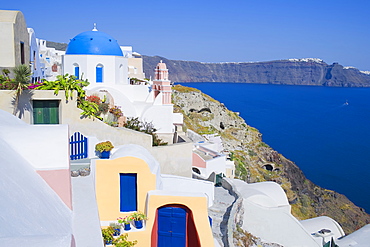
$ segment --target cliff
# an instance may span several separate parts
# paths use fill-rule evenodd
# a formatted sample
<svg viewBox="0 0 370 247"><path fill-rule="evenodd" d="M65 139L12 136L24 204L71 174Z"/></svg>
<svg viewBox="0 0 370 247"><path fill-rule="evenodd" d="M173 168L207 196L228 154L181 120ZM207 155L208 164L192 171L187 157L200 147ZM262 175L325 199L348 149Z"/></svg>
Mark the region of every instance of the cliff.
<svg viewBox="0 0 370 247"><path fill-rule="evenodd" d="M157 63L161 60L165 62L170 72L170 80L173 82L225 82L248 83L276 84L293 85L337 86L340 87L370 87L370 74L367 72L362 72L355 68L349 67L345 67L336 63L329 65L319 59L294 59L265 62L237 63L203 63L191 61L171 60L157 56L143 56L143 64L146 77L154 77L154 69Z"/></svg>
<svg viewBox="0 0 370 247"><path fill-rule="evenodd" d="M46 41L46 46L49 48L55 48L56 50L65 51L66 51L66 49L68 45L69 44L63 43L54 42L50 41Z"/></svg>
<svg viewBox="0 0 370 247"><path fill-rule="evenodd" d="M262 134L256 129L250 126L237 114L229 110L221 103L195 89L177 85L173 87L173 101L176 112L181 112L184 116L184 122L186 127L200 134L217 133L220 135L224 143L225 150L229 152L235 163L237 177L249 183L264 181L273 181L281 185L285 191L292 208L293 215L302 220L323 215L329 216L339 222L347 234L348 234L365 225L370 223L370 216L363 209L356 206L343 195L331 190L327 190L316 185L306 178L301 170L291 161L287 159L262 141Z"/></svg>

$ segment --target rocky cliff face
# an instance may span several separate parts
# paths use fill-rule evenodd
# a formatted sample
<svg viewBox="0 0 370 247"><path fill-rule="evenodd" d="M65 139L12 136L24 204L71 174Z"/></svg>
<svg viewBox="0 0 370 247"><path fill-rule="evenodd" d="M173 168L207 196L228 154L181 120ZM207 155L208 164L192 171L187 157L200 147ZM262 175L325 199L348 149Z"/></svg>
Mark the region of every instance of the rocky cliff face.
<svg viewBox="0 0 370 247"><path fill-rule="evenodd" d="M263 142L261 133L256 129L246 124L244 120L235 113L228 110L224 105L208 96L195 89L177 85L173 87L173 101L176 111L183 113L185 126L200 134L217 133L222 137L225 149L231 154L236 166L236 173L239 178L250 183L264 181L274 181L280 184L285 191L289 201L292 206L292 212L298 219L305 219L325 215L329 216L339 222L347 234L352 232L366 224L370 223L370 216L363 209L356 206L343 195L333 191L324 189L314 184L306 178L301 170L294 163L283 156Z"/></svg>
<svg viewBox="0 0 370 247"><path fill-rule="evenodd" d="M349 87L370 87L370 75L362 72L354 68L346 68L336 63L329 65L319 59L294 59L265 62L243 63L203 63L191 61L171 60L161 57L157 57L143 56L144 71L147 77L154 77L154 69L157 63L161 60L165 62L170 72L170 80L174 82L226 82L249 83L277 84L292 85L340 86Z"/></svg>

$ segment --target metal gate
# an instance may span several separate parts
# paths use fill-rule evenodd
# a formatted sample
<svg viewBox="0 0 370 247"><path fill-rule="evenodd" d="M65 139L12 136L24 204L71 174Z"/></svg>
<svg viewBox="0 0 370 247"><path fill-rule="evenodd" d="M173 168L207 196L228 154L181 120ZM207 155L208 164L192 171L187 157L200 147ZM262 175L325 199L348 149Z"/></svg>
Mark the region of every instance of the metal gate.
<svg viewBox="0 0 370 247"><path fill-rule="evenodd" d="M87 138L84 136L79 132L75 132L70 138L70 158L71 160L75 160L87 158L88 154L87 145Z"/></svg>

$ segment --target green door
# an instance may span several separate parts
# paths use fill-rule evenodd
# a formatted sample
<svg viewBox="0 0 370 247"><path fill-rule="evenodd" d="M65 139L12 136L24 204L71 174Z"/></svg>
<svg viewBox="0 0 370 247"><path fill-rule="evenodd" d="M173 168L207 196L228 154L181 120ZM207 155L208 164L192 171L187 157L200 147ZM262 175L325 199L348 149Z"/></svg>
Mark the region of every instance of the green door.
<svg viewBox="0 0 370 247"><path fill-rule="evenodd" d="M33 110L34 124L59 124L59 101L57 100L34 100L33 103Z"/></svg>

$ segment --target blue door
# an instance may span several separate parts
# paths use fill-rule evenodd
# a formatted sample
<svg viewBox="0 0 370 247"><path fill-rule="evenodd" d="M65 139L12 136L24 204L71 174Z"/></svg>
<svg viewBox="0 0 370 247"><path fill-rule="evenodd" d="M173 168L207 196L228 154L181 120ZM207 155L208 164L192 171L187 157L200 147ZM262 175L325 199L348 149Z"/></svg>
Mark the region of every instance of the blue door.
<svg viewBox="0 0 370 247"><path fill-rule="evenodd" d="M120 211L123 212L137 211L137 174L125 173L121 173L120 176Z"/></svg>
<svg viewBox="0 0 370 247"><path fill-rule="evenodd" d="M186 222L187 214L186 210L182 208L172 207L163 207L158 209L158 247L186 247L186 226L187 228Z"/></svg>

